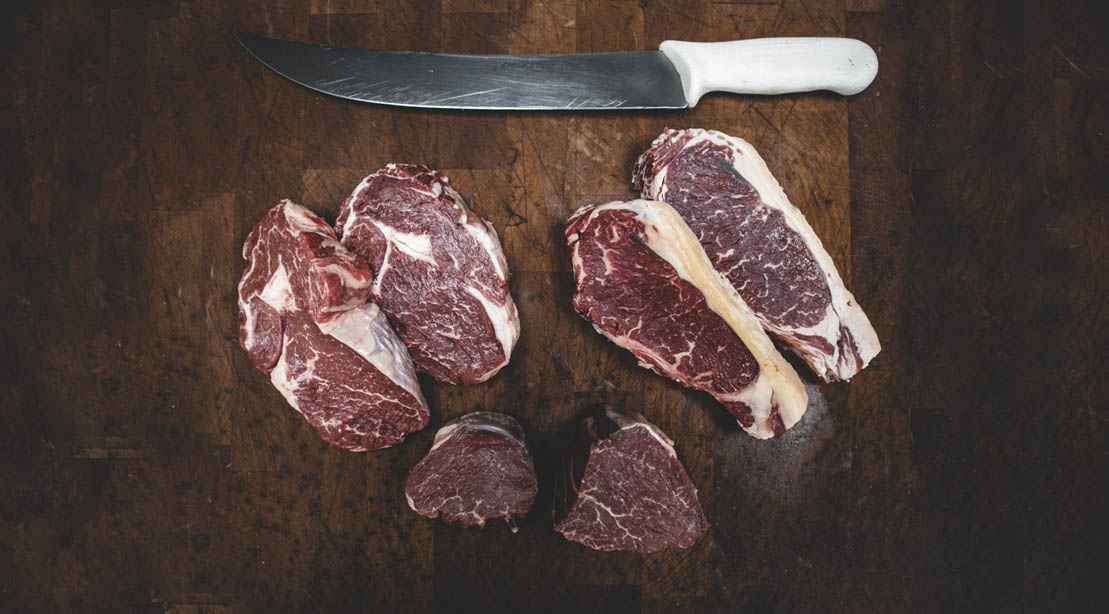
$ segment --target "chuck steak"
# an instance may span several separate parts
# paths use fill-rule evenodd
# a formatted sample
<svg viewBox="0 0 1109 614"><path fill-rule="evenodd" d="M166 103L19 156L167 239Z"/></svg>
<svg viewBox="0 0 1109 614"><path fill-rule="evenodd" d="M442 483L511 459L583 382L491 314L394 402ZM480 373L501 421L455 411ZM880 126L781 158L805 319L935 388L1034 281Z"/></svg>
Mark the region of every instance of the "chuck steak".
<svg viewBox="0 0 1109 614"><path fill-rule="evenodd" d="M606 407L585 419L578 430L566 471L558 485L555 496L554 527L567 538L597 550L629 550L648 553L668 548L686 548L691 546L708 530L708 523L696 495L696 490L675 452L672 440L638 414L623 413Z"/></svg>
<svg viewBox="0 0 1109 614"><path fill-rule="evenodd" d="M363 260L342 247L325 221L301 206L284 199L271 208L248 235L242 253L248 264L238 287L240 342L257 368L269 375L273 384L296 410L300 412L326 441L354 452L393 445L428 423L429 412L416 380L414 367L404 346L389 327L386 317L375 304L366 303L373 275Z"/></svg>
<svg viewBox="0 0 1109 614"><path fill-rule="evenodd" d="M672 208L661 202L640 200L582 207L571 216L566 231L576 282L575 309L606 337L637 355L641 365L696 389L708 392L723 404L749 434L761 438L778 436L798 421L807 409L807 393L792 366L779 354L753 314L726 281L712 267L697 240Z"/></svg>
<svg viewBox="0 0 1109 614"><path fill-rule="evenodd" d="M431 518L439 517L448 524L481 527L491 518L505 517L515 533L515 519L524 517L531 508L537 493L537 481L531 456L526 446L524 432L516 420L506 414L487 412L474 412L455 419L439 429L429 452L411 471L405 485L406 498L410 507L419 514Z"/></svg>
<svg viewBox="0 0 1109 614"><path fill-rule="evenodd" d="M794 348L823 380L848 380L866 366L881 348L868 318L845 287L831 259L801 212L793 206L759 154L748 142L716 131L667 129L635 164L633 184L643 197L665 201L677 210L698 238L714 266L731 282L765 327Z"/></svg>
<svg viewBox="0 0 1109 614"><path fill-rule="evenodd" d="M507 266L495 228L469 210L447 178L422 165L393 164L364 178L343 205L336 226L344 246L363 257L375 272L370 296L383 309L407 346L417 367L438 380L454 384L470 384L486 380L507 364L520 332L517 309L509 291Z"/></svg>

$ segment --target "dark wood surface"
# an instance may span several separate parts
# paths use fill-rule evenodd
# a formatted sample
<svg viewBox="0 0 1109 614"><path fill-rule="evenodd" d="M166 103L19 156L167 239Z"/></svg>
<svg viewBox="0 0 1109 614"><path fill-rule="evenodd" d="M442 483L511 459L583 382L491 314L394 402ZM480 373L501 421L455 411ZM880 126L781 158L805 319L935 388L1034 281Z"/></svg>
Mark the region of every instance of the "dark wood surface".
<svg viewBox="0 0 1109 614"><path fill-rule="evenodd" d="M14 611L321 611L821 612L1084 611L1107 605L1106 333L1109 76L1104 3L844 0L709 2L531 0L236 2L119 1L6 3L3 16L2 320L0 481L0 609ZM883 354L851 384L809 384L813 404L802 423L778 441L755 441L738 430L713 401L646 372L574 314L561 224L575 206L629 196L630 163L665 126L716 128L751 140L816 229L881 335ZM289 196L331 219L357 179L391 161L423 162L442 170L501 234L524 332L510 366L488 383L461 389L421 380L433 411L432 426L393 449L356 455L325 445L254 368L237 344L235 286L243 266L238 251L249 228L276 199ZM316 95L272 75L231 38L236 30L288 39L382 48L468 52L576 52L654 48L665 38L712 40L775 35L849 35L874 45L882 64L877 81L860 96L707 97L693 110L665 113L561 114L427 112L352 104ZM560 538L549 521L550 481L565 425L596 401L618 402L642 412L674 438L713 528L694 548L645 556L594 552ZM526 426L542 481L540 500L516 536L500 525L465 532L419 518L405 506L402 482L444 420L477 409L509 412Z"/></svg>

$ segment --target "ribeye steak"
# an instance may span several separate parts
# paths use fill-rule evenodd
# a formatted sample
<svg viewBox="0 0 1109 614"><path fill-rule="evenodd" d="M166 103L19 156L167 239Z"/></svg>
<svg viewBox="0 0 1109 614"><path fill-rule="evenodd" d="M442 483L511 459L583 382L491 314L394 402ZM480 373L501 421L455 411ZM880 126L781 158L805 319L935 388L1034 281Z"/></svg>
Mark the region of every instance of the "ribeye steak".
<svg viewBox="0 0 1109 614"><path fill-rule="evenodd" d="M402 342L394 335L385 316L375 304L366 303L373 277L367 263L341 246L325 221L299 205L284 199L271 208L248 235L242 254L249 264L238 286L240 342L257 368L269 374L274 387L301 413L326 441L354 452L390 446L427 424L430 416L416 379L414 367Z"/></svg>
<svg viewBox="0 0 1109 614"><path fill-rule="evenodd" d="M509 291L507 266L495 228L468 209L459 194L450 186L447 178L422 165L391 165L364 178L343 205L336 226L344 246L366 259L375 273L370 297L382 307L408 348L417 367L439 380L454 384L470 384L486 380L507 364L520 332L517 309Z"/></svg>
<svg viewBox="0 0 1109 614"><path fill-rule="evenodd" d="M655 426L639 415L606 408L586 418L578 430L564 475L556 487L554 516L555 528L568 539L598 550L628 550L647 553L669 548L686 548L691 546L708 530L708 523L697 497L695 488L675 452L672 441Z"/></svg>
<svg viewBox="0 0 1109 614"><path fill-rule="evenodd" d="M880 351L880 344L868 318L845 287L830 256L800 211L792 204L755 149L748 142L713 130L666 130L636 162L633 183L644 197L665 201L676 209L699 239L716 269L726 276L766 328L792 346L823 380L850 379Z"/></svg>
<svg viewBox="0 0 1109 614"><path fill-rule="evenodd" d="M532 506L537 493L537 481L531 456L526 445L524 432L517 421L505 414L489 412L473 412L447 423L436 434L431 450L410 472L405 487L408 504L417 513L430 518L440 517L445 523L463 526L483 526L488 519L504 517L515 532L515 519L524 517Z"/></svg>
<svg viewBox="0 0 1109 614"><path fill-rule="evenodd" d="M582 207L571 216L566 230L577 288L574 300L575 309L606 337L637 355L641 365L696 389L713 394L751 435L761 438L777 436L796 423L807 409L807 394L792 366L778 353L757 320L731 286L712 267L696 238L673 209L662 202L640 200Z"/></svg>

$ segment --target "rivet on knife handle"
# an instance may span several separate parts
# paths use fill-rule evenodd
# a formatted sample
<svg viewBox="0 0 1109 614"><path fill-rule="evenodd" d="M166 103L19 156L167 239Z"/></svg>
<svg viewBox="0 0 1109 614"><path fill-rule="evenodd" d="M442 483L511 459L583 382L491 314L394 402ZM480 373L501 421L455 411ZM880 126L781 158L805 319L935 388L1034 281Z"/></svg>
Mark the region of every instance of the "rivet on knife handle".
<svg viewBox="0 0 1109 614"><path fill-rule="evenodd" d="M672 62L679 73L688 104L693 107L705 93L716 91L749 94L776 94L828 90L847 96L863 91L875 78L879 65L872 47L861 41L847 38L809 37L805 38L769 38L722 42L699 42L665 41L659 50Z"/></svg>

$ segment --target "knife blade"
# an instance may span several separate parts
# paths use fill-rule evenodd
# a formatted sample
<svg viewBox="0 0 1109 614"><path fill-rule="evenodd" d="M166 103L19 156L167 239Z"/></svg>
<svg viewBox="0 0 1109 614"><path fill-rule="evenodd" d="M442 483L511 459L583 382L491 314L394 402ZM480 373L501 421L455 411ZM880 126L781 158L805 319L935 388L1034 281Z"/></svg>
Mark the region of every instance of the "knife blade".
<svg viewBox="0 0 1109 614"><path fill-rule="evenodd" d="M709 43L666 41L655 51L566 54L521 54L483 55L371 50L318 45L239 34L237 39L254 57L281 76L313 90L348 100L408 107L489 110L564 110L679 109L695 105L709 90L753 94L773 94L827 89L845 94L858 93L872 81L878 66L873 50L861 41L839 38L775 38Z"/></svg>

